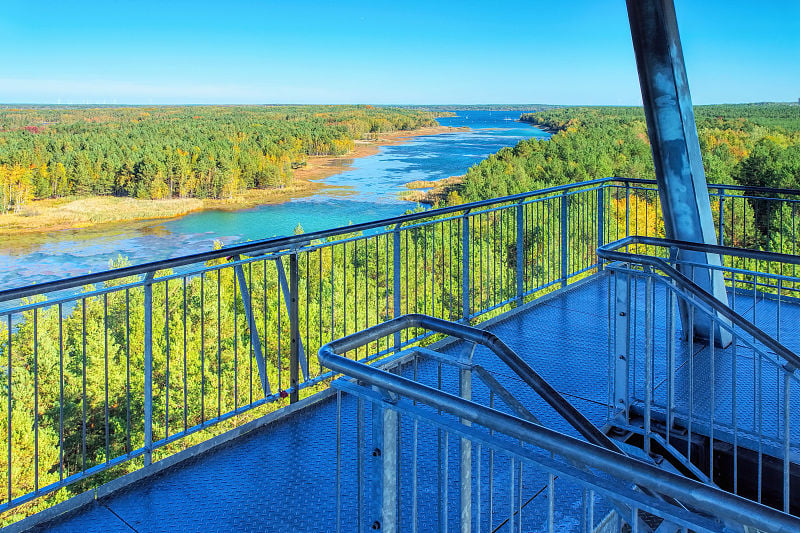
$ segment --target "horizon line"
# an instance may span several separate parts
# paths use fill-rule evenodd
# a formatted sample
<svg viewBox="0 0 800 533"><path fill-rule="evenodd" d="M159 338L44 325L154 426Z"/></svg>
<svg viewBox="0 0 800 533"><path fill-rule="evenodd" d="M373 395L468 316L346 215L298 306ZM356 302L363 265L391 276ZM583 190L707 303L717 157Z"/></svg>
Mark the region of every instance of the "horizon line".
<svg viewBox="0 0 800 533"><path fill-rule="evenodd" d="M582 103L578 104L530 103L494 102L474 103L375 103L361 102L339 103L303 103L299 102L273 103L138 103L74 102L0 102L0 106L44 106L61 107L70 106L93 107L198 107L210 106L231 107L259 106L264 107L300 106L364 106L387 107L470 107L489 106L500 107L504 106L525 107L545 106L558 107L643 107L642 103L636 104L602 104ZM796 100L780 101L763 100L759 101L723 102L692 104L696 106L715 105L779 104L800 105L800 99Z"/></svg>

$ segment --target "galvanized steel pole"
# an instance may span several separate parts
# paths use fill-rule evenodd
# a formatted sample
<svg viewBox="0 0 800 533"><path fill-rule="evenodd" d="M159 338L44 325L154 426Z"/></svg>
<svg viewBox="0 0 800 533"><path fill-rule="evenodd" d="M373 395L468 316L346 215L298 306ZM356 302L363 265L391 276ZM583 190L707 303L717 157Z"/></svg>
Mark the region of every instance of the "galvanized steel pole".
<svg viewBox="0 0 800 533"><path fill-rule="evenodd" d="M715 230L699 144L673 0L627 0L627 8L653 157L667 238L699 243L717 244ZM697 269L695 282L721 301L728 303L722 273L704 269ZM721 260L717 254L691 253L681 258L702 264L719 265ZM706 339L711 337L711 323L705 320L695 322L693 335ZM714 336L722 346L730 343L730 334L717 329ZM688 324L686 310L681 308L682 324Z"/></svg>

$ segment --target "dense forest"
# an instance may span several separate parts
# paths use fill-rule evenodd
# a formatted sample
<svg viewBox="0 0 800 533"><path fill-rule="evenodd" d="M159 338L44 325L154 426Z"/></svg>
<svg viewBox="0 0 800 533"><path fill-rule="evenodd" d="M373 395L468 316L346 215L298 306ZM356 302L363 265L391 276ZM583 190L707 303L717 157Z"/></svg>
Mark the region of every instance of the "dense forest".
<svg viewBox="0 0 800 533"><path fill-rule="evenodd" d="M638 107L569 107L521 115L521 119L554 132L549 141L523 140L514 147L503 149L470 169L456 194L450 197L451 202L479 200L551 186L610 176L634 178L654 178L654 170L643 110ZM795 188L800 188L800 106L785 104L745 104L700 106L694 108L706 175L709 183Z"/></svg>
<svg viewBox="0 0 800 533"><path fill-rule="evenodd" d="M18 209L31 200L76 195L113 195L152 199L175 198L227 198L247 188L276 188L288 184L292 178L292 170L304 164L308 156L345 154L353 148L355 140L379 133L415 129L436 124L432 114L426 111L367 106L272 106L80 107L46 107L0 108L0 213Z"/></svg>

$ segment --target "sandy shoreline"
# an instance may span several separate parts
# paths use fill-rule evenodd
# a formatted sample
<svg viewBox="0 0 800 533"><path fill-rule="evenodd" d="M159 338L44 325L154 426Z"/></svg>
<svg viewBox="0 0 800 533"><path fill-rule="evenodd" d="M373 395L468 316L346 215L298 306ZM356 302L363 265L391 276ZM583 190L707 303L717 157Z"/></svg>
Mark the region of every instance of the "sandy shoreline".
<svg viewBox="0 0 800 533"><path fill-rule="evenodd" d="M255 207L260 205L284 203L292 199L313 195L322 190L335 188L324 183L325 178L349 170L357 159L378 153L381 146L401 144L414 137L438 134L469 129L444 126L433 126L410 131L400 131L382 134L372 140L357 140L353 151L343 156L310 156L306 166L293 171L293 181L290 185L281 189L250 189L231 199L194 199L143 200L115 197L98 197L37 200L28 205L22 214L0 214L0 235L15 235L50 232L67 229L75 229L100 226L114 223L172 219L181 217L193 212L211 209L236 210Z"/></svg>

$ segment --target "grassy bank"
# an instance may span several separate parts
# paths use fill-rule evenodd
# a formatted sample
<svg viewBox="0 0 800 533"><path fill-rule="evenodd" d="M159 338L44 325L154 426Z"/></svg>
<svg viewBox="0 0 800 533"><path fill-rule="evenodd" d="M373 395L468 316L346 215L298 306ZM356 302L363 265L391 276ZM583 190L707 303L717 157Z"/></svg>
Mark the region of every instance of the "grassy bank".
<svg viewBox="0 0 800 533"><path fill-rule="evenodd" d="M401 193L400 196L403 200L435 206L446 204L447 205L454 205L462 203L457 191L464 178L463 174L433 181L420 180L407 183L406 187L408 190Z"/></svg>

